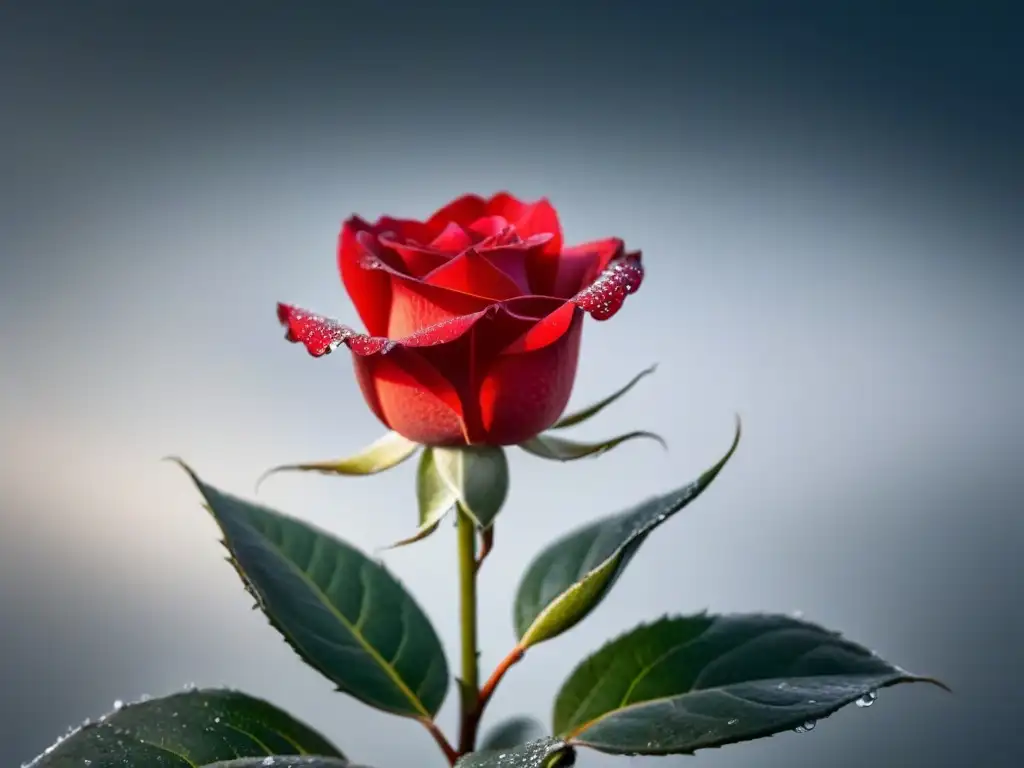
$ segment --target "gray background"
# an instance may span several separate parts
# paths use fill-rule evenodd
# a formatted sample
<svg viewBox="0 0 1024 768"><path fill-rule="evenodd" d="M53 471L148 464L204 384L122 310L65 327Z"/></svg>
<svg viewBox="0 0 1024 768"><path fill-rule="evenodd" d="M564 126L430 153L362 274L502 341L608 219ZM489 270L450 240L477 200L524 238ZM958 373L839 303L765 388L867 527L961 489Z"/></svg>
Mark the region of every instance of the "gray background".
<svg viewBox="0 0 1024 768"><path fill-rule="evenodd" d="M921 686L884 691L873 709L843 711L813 731L698 754L706 766L1014 766L1021 705L1022 381L1022 115L1020 26L1005 3L780 3L742 6L719 3L478 3L468 7L382 2L60 3L34 0L0 3L0 700L0 765L28 759L70 725L107 710L114 699L169 692L188 682L234 685L275 701L325 731L354 758L383 767L444 764L418 725L379 714L331 691L250 608L188 481L159 457L179 453L221 488L248 494L259 472L281 462L345 455L382 431L361 401L344 354L316 361L281 339L273 302L284 299L355 321L336 274L333 249L340 221L351 212L419 216L466 190L552 197L570 242L617 234L645 252L648 282L610 323L588 322L574 404L598 399L656 360L658 375L579 433L596 438L635 428L657 428L672 446L632 443L595 461L560 466L513 453L514 486L482 581L482 667L491 667L512 644L509 604L521 568L554 535L696 476L728 446L735 411L746 419L741 450L707 495L651 538L605 605L569 635L536 649L503 683L489 719L523 711L548 719L550 699L573 664L613 634L668 611L799 610L910 669L944 678L956 695ZM411 465L376 479L281 477L264 486L263 499L371 549L407 534L414 524ZM451 656L458 651L451 529L386 559L433 616ZM580 764L596 768L644 761L586 753ZM453 694L439 718L451 730L456 714Z"/></svg>

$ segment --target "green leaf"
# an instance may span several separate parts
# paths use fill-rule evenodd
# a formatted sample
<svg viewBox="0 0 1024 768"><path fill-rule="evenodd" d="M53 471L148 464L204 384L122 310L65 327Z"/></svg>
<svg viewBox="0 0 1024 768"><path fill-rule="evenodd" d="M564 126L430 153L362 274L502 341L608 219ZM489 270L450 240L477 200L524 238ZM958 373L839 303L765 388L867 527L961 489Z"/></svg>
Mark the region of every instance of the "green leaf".
<svg viewBox="0 0 1024 768"><path fill-rule="evenodd" d="M648 535L670 517L698 497L712 482L736 450L741 436L740 424L738 419L734 440L724 457L695 481L677 490L644 502L625 512L591 523L561 538L539 554L526 570L518 588L514 609L514 620L520 647L525 648L556 636L570 629L599 605Z"/></svg>
<svg viewBox="0 0 1024 768"><path fill-rule="evenodd" d="M456 768L554 768L554 766L566 767L574 765L575 757L572 747L559 739L545 738L508 749L491 750L474 752L463 757L457 761Z"/></svg>
<svg viewBox="0 0 1024 768"><path fill-rule="evenodd" d="M564 462L590 457L597 457L623 443L634 439L645 438L654 440L667 450L666 442L657 434L646 431L634 431L600 442L588 443L575 441L548 434L541 434L519 444L520 448L531 454L545 459Z"/></svg>
<svg viewBox="0 0 1024 768"><path fill-rule="evenodd" d="M191 768L213 762L241 757L265 757L269 755L302 755L315 754L344 759L343 755L320 734L269 703L242 693L228 690L194 690L119 707L116 711L71 733L29 764L33 768L121 768L125 766L143 766L155 768Z"/></svg>
<svg viewBox="0 0 1024 768"><path fill-rule="evenodd" d="M574 426L587 420L595 415L627 393L644 377L655 372L657 365L655 364L637 374L629 383L614 393L588 407L565 416L556 423L550 429L560 429Z"/></svg>
<svg viewBox="0 0 1024 768"><path fill-rule="evenodd" d="M414 534L393 544L391 548L399 547L416 542L432 534L446 514L453 509L459 499L449 485L437 472L433 448L427 446L421 455L417 473L417 493L419 516L419 525Z"/></svg>
<svg viewBox="0 0 1024 768"><path fill-rule="evenodd" d="M482 751L507 749L528 743L546 736L544 726L533 718L526 716L514 716L503 721L489 731L478 748Z"/></svg>
<svg viewBox="0 0 1024 768"><path fill-rule="evenodd" d="M607 644L575 669L555 698L553 731L568 742L615 754L690 754L696 750L765 737L787 730L814 727L814 722L857 700L870 701L878 689L905 682L937 682L914 676L887 662L866 649L820 627L785 616L758 615L669 617L637 628Z"/></svg>
<svg viewBox="0 0 1024 768"><path fill-rule="evenodd" d="M273 756L270 763L266 757L244 758L217 762L209 764L202 768L265 768L269 766L276 768L344 768L364 768L350 763L344 760L330 757L289 756Z"/></svg>
<svg viewBox="0 0 1024 768"><path fill-rule="evenodd" d="M417 603L385 568L353 547L305 523L222 492L200 480L184 463L179 462L192 478L221 529L234 566L265 614L302 658L345 692L373 707L399 715L423 719L432 718L442 706L447 690L449 677L446 659L436 632Z"/></svg>
<svg viewBox="0 0 1024 768"><path fill-rule="evenodd" d="M341 459L279 466L271 469L264 473L257 482L257 489L271 475L286 471L307 471L346 476L361 476L377 474L392 468L408 459L418 450L420 446L395 432L389 432L357 454Z"/></svg>
<svg viewBox="0 0 1024 768"><path fill-rule="evenodd" d="M222 761L204 766L204 768L265 768L269 766L276 768L334 768L367 768L363 766L358 766L344 760L330 757L288 756L273 756L270 763L267 758L259 757Z"/></svg>
<svg viewBox="0 0 1024 768"><path fill-rule="evenodd" d="M499 446L464 446L460 447L437 447L432 450L437 473L455 496L464 509L481 529L487 529L492 525L507 496L509 485L509 468L504 450Z"/></svg>

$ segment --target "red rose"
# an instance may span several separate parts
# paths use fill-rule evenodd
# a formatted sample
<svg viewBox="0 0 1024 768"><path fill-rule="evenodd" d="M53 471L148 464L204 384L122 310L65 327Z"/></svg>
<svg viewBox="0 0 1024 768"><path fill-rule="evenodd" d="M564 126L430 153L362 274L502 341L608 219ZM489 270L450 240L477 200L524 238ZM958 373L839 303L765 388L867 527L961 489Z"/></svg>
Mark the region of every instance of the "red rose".
<svg viewBox="0 0 1024 768"><path fill-rule="evenodd" d="M342 281L370 335L358 333L334 321L285 304L278 304L278 316L290 341L302 342L313 356L321 356L344 342L353 353L356 375L369 406L385 425L411 440L428 445L484 444L509 445L525 441L554 424L567 404L575 377L584 310L600 321L612 317L643 278L640 252L626 252L622 239L611 238L565 248L556 211L546 200L527 204L504 192L486 200L473 194L458 198L423 222L383 217L372 225L355 216L343 224L337 253Z"/></svg>

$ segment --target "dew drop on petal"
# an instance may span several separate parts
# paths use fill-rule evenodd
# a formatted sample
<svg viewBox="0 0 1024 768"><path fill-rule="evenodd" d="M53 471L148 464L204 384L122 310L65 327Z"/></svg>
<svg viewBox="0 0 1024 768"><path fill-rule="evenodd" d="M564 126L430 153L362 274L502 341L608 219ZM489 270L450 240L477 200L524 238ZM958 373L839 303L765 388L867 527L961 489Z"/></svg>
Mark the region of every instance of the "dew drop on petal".
<svg viewBox="0 0 1024 768"><path fill-rule="evenodd" d="M640 288L644 273L638 254L630 254L611 263L593 283L574 297L573 302L587 312L596 320L603 321L615 315L621 308L627 296Z"/></svg>
<svg viewBox="0 0 1024 768"><path fill-rule="evenodd" d="M286 337L287 341L302 343L313 357L319 357L330 353L343 343L347 343L352 351L361 355L386 354L395 344L387 338L369 336L360 334L335 320L290 305L278 304L278 320L287 328Z"/></svg>

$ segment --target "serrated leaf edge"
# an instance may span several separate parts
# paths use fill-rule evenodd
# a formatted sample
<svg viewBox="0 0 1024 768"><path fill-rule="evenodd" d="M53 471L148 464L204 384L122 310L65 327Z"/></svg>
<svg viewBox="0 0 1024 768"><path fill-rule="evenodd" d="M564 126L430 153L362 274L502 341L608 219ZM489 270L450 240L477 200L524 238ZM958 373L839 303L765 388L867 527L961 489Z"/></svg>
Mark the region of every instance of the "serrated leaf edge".
<svg viewBox="0 0 1024 768"><path fill-rule="evenodd" d="M568 731L553 736L575 747L584 747L608 754L636 754L632 752L610 750L578 739L581 734L603 720L621 713L689 695L692 691L655 698L618 707ZM797 715L791 724L771 728L750 736L686 751L654 750L642 752L643 756L693 755L698 751L720 748L728 745L761 739L785 732L802 724L806 718ZM581 666L608 647L639 631L659 624L708 616L708 610L690 615L665 615L652 621L641 623L609 640L574 667L565 680L569 681ZM885 661L893 670L891 679L871 687L871 692L907 683L926 683L934 685L949 692L948 686L935 678L913 674L890 662ZM815 719L820 720L828 718L857 700L863 692L827 709ZM803 622L809 628L816 629L825 635L845 639L840 632L829 630L812 622ZM734 614L742 617L772 616L766 613ZM753 682L785 681L791 678L764 678ZM701 692L723 690L724 685L700 689ZM731 614L718 614L715 619L729 619Z"/></svg>
<svg viewBox="0 0 1024 768"><path fill-rule="evenodd" d="M347 760L341 751L323 736L309 726L297 720L293 716L266 700L241 690L227 687L199 688L173 692L162 696L127 702L122 706L74 728L59 738L49 747L26 763L22 763L22 768L32 768L58 748L63 743L80 733L103 726L109 718L134 707L179 696L213 694L235 694L274 708L298 724L302 725L338 752L343 763ZM268 726L276 735L293 746L299 753L288 757L301 757L309 755L308 751L287 734L275 728ZM157 743L148 741L137 736L132 736L141 744L161 750L191 764L189 758ZM239 727L226 723L224 724L243 734L266 751L266 755L242 759L259 759L271 755L269 748L252 734ZM338 756L323 756L338 760ZM176 462L180 460L170 459Z"/></svg>
<svg viewBox="0 0 1024 768"><path fill-rule="evenodd" d="M560 604L583 588L584 584L592 579L612 579L617 562L628 548L639 539L645 537L665 520L653 520L649 526L636 532L603 561L548 604L534 619L520 638L519 645L524 648L549 638L531 641L530 636L541 621ZM686 506L696 499L731 459L739 444L742 434L742 423L737 415L734 439L727 453L713 466L700 475L691 485L704 485L697 494L687 501ZM609 569L613 573L605 574L605 569Z"/></svg>
<svg viewBox="0 0 1024 768"><path fill-rule="evenodd" d="M339 622L348 629L371 658L378 664L415 709L415 714L397 710L369 700L346 689L332 679L338 689L382 711L398 716L433 721L433 716L422 702L373 646L369 644L344 616L338 612L315 583L282 553L278 547L260 532L243 522L267 543L313 592L320 601ZM273 626L296 651L305 663L310 664L300 643L264 608L261 597L257 597L260 609ZM206 506L223 532L220 522L212 512L203 490L204 484L190 467L181 459L172 456L171 461L180 465L191 478L206 502ZM313 525L274 510L274 514L301 524L328 538L338 538ZM401 586L401 582L390 573L383 564L375 561L361 552L364 558L376 565L390 578ZM226 541L222 541L231 556L231 563L241 577L245 572L234 556ZM242 578L248 591L259 593L247 575ZM330 679L325 673L314 665L309 665Z"/></svg>

